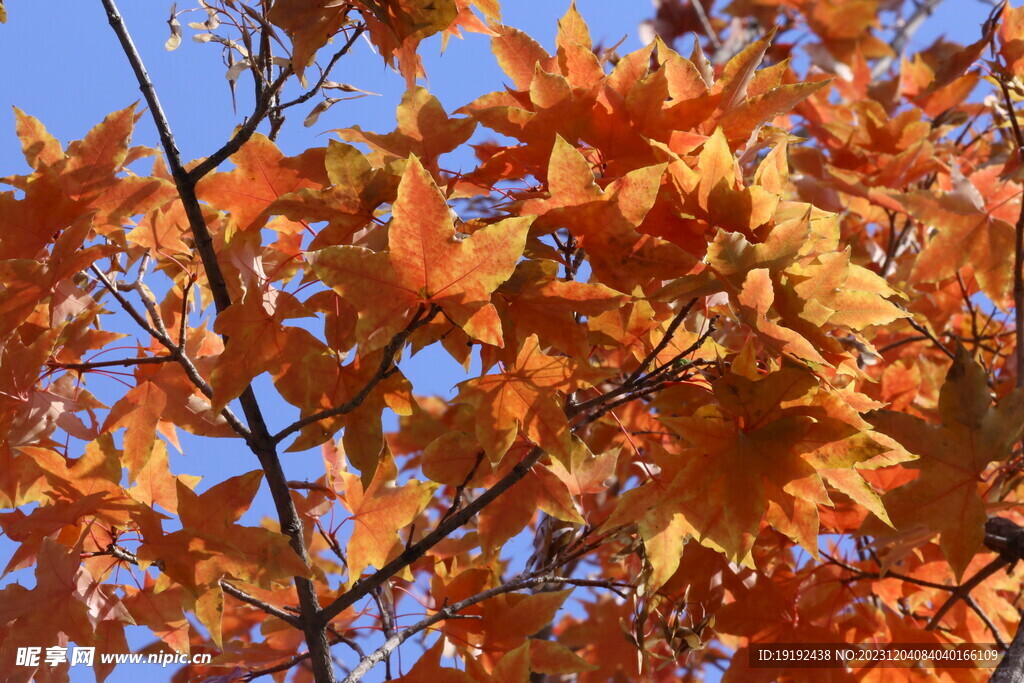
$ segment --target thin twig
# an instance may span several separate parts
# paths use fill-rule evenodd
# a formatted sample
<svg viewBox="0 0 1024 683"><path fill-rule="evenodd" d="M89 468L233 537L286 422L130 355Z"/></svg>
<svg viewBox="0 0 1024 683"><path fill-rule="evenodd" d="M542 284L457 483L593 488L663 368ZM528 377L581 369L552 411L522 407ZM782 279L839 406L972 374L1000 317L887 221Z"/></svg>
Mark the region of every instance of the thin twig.
<svg viewBox="0 0 1024 683"><path fill-rule="evenodd" d="M363 659L345 678L343 683L354 683L360 679L379 662L386 659L394 650L411 637L442 621L455 618L460 611L476 604L500 595L550 583L566 585L613 588L612 582L595 580L577 579L554 576L549 573L535 573L525 577L514 579L501 585L457 602L444 606L435 613L393 635L375 651Z"/></svg>
<svg viewBox="0 0 1024 683"><path fill-rule="evenodd" d="M258 100L254 111L228 142L215 152L193 168L187 175L190 182L194 184L211 172L241 148L252 137L259 125L268 114L274 97L292 74L292 68L289 64L280 74L263 92L262 98Z"/></svg>
<svg viewBox="0 0 1024 683"><path fill-rule="evenodd" d="M395 358L409 337L415 330L431 321L441 309L434 304L424 316L425 309L422 305L405 329L394 337L385 348L378 370L363 387L348 401L332 408L323 410L294 422L271 437L272 442L276 444L296 432L314 423L340 415L346 414L358 408L377 385L388 376Z"/></svg>
<svg viewBox="0 0 1024 683"><path fill-rule="evenodd" d="M301 628L298 617L282 610L259 599L226 582L225 580L221 580L219 584L223 591L240 601L255 607L268 614L276 617L297 628Z"/></svg>
<svg viewBox="0 0 1024 683"><path fill-rule="evenodd" d="M906 318L906 320L910 326L923 335L927 339L933 342L934 345L948 357L955 362L956 358L955 354L940 342L927 328L916 321L912 318Z"/></svg>
<svg viewBox="0 0 1024 683"><path fill-rule="evenodd" d="M46 362L48 366L59 369L86 372L95 369L109 367L129 367L138 365L155 364L160 364L170 362L175 362L177 359L173 356L168 355L166 356L154 356L102 361L71 363L60 362L55 360Z"/></svg>
<svg viewBox="0 0 1024 683"><path fill-rule="evenodd" d="M694 298L679 310L671 322L662 338L659 342L647 355L643 360L640 365L629 377L626 383L629 384L635 382L647 369L654 360L667 346L671 341L676 331L694 307L698 299Z"/></svg>
<svg viewBox="0 0 1024 683"><path fill-rule="evenodd" d="M712 26L708 16L701 0L692 0L691 5L716 52L722 48L722 44Z"/></svg>
<svg viewBox="0 0 1024 683"><path fill-rule="evenodd" d="M319 617L325 624L389 579L424 555L431 548L456 530L463 526L481 510L523 478L543 456L545 452L539 447L533 447L521 462L517 463L505 476L460 510L440 522L434 530L406 549L390 562L370 576L360 579L347 591L337 598L320 612Z"/></svg>
<svg viewBox="0 0 1024 683"><path fill-rule="evenodd" d="M212 388L206 381L182 348L178 347L170 337L153 326L147 320L131 303L106 276L97 266L93 265L89 269L107 291L116 299L123 309L140 327L163 345L168 351L171 357L181 365L187 377L199 390L203 395L212 400L213 394ZM233 412L229 407L225 406L220 413L235 432L249 444L253 437L249 429Z"/></svg>
<svg viewBox="0 0 1024 683"><path fill-rule="evenodd" d="M968 595L961 599L975 612L992 634L996 642L1000 649L1006 650L1008 646L996 626L972 596Z"/></svg>
<svg viewBox="0 0 1024 683"><path fill-rule="evenodd" d="M359 24L354 30L346 42L340 50L334 54L316 84L308 91L295 99L285 103L277 105L275 109L279 111L306 102L314 96L328 79L332 69L341 57L347 54L361 34L365 31L366 27L364 24Z"/></svg>
<svg viewBox="0 0 1024 683"><path fill-rule="evenodd" d="M959 601L970 594L972 590L994 574L1009 564L1008 560L1000 556L995 558L967 581L959 586L957 588L931 618L924 630L935 630L947 612Z"/></svg>
<svg viewBox="0 0 1024 683"><path fill-rule="evenodd" d="M831 563L856 575L855 579L863 578L878 580L888 578L896 579L923 587L952 592L957 590L956 586L941 584L921 579L892 571L888 571L883 575L877 572L869 572L858 568L842 561L821 551L822 556Z"/></svg>
<svg viewBox="0 0 1024 683"><path fill-rule="evenodd" d="M395 619L393 605L392 601L384 596L383 591L387 588L386 584L376 588L372 593L373 599L378 609L378 614L381 626L381 630L385 637L389 639L395 636ZM385 670L385 680L392 681L390 655L384 656ZM366 659L365 655L362 660Z"/></svg>
<svg viewBox="0 0 1024 683"><path fill-rule="evenodd" d="M460 485L457 487L451 504L441 519L443 521L456 512L462 503L465 489L476 473L485 456L484 452L482 451L477 454L475 463Z"/></svg>

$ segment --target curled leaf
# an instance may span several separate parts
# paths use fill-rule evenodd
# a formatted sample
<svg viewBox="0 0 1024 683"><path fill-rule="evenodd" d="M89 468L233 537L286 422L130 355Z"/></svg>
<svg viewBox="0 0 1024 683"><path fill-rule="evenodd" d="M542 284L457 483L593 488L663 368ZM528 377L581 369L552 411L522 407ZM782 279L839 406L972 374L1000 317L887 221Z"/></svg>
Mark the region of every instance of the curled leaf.
<svg viewBox="0 0 1024 683"><path fill-rule="evenodd" d="M362 93L365 95L373 95L380 96L380 93L373 92L364 90L347 83L339 83L331 80L327 80L320 86L324 89L336 89L345 92L355 92Z"/></svg>
<svg viewBox="0 0 1024 683"><path fill-rule="evenodd" d="M224 76L230 81L236 81L243 72L250 67L250 60L247 58L241 60L230 67Z"/></svg>
<svg viewBox="0 0 1024 683"><path fill-rule="evenodd" d="M177 18L176 11L176 3L173 3L171 8L170 17L167 22L172 33L165 43L165 50L172 51L176 49L180 46L182 35L182 28L180 23ZM0 20L1 21L5 20L5 15ZM2 12L2 6L0 6L0 12Z"/></svg>
<svg viewBox="0 0 1024 683"><path fill-rule="evenodd" d="M192 29L211 31L219 27L221 23L218 14L217 10L208 6L205 6L205 10L208 15L206 22L190 22L189 25Z"/></svg>
<svg viewBox="0 0 1024 683"><path fill-rule="evenodd" d="M311 127L316 123L321 114L328 110L332 106L340 100L340 98L327 98L316 105L312 111L308 114L303 123L305 127Z"/></svg>

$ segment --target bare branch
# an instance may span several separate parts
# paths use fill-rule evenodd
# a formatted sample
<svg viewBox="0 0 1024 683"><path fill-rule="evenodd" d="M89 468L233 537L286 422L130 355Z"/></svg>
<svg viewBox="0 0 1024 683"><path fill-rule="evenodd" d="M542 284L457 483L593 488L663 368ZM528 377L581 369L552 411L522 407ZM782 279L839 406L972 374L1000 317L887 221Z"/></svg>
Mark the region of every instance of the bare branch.
<svg viewBox="0 0 1024 683"><path fill-rule="evenodd" d="M135 74L159 133L163 149L202 262L218 315L232 305L231 298L203 212L195 191L196 182L239 148L250 137L268 110L273 96L292 72L290 67L283 69L278 79L266 89L252 116L227 144L189 173L185 170L168 121L140 56L113 0L101 0L111 26L118 38ZM238 398L248 422L249 437L246 442L259 461L272 496L282 532L288 536L290 546L308 567L311 562L303 538L303 525L291 496L285 475L253 388L249 384ZM335 679L328 641L320 617L320 603L313 581L305 576L295 576L294 581L301 608L300 622L310 652L315 677L318 683L332 683ZM182 365L186 366L184 354L178 349ZM189 378L194 382L201 377L196 373Z"/></svg>
<svg viewBox="0 0 1024 683"><path fill-rule="evenodd" d="M879 60L871 70L871 76L872 80L876 79L886 72L895 59L901 56L903 51L908 45L914 34L920 29L923 24L934 12L942 0L920 0L916 5L915 11L898 30L891 43L892 53Z"/></svg>
<svg viewBox="0 0 1024 683"><path fill-rule="evenodd" d="M993 674L990 683L1024 683L1024 618L1018 626L1017 631L1005 654Z"/></svg>
<svg viewBox="0 0 1024 683"><path fill-rule="evenodd" d="M238 588L228 583L224 579L218 583L224 592L245 603L257 608L270 615L282 620L296 628L302 629L298 618L294 615L284 611L252 596Z"/></svg>
<svg viewBox="0 0 1024 683"><path fill-rule="evenodd" d="M284 68L278 77L263 90L261 99L257 103L255 110L227 143L188 172L188 178L193 184L214 170L222 163L241 148L252 136L270 110L273 97L278 93L285 82L292 74L292 66Z"/></svg>
<svg viewBox="0 0 1024 683"><path fill-rule="evenodd" d="M169 352L171 357L181 365L190 381L210 400L213 396L213 390L203 377L185 352L183 347L179 347L167 334L154 327L146 319L131 303L106 276L99 268L94 265L89 268L106 290L116 299L123 309L140 327L163 345ZM220 413L236 433L251 444L253 437L248 427L242 423L229 407L225 406Z"/></svg>
<svg viewBox="0 0 1024 683"><path fill-rule="evenodd" d="M986 626L992 634L997 644L1002 650L1006 650L1008 646L1002 637L998 629L984 610L980 606L972 595L967 595L962 598L964 602L973 610Z"/></svg>
<svg viewBox="0 0 1024 683"><path fill-rule="evenodd" d="M364 24L360 24L353 31L346 42L340 50L334 54L322 73L321 77L311 89L302 95L291 101L278 105L275 109L279 111L305 102L312 98L320 89L327 80L333 68L339 59L349 52L360 35L365 31L366 27Z"/></svg>
<svg viewBox="0 0 1024 683"><path fill-rule="evenodd" d="M67 363L51 360L47 362L47 366L59 369L83 372L87 372L95 369L109 367L129 367L138 365L153 364L160 364L169 362L173 362L177 360L174 356L150 356L148 357L143 357L124 359L74 363Z"/></svg>
<svg viewBox="0 0 1024 683"><path fill-rule="evenodd" d="M615 584L608 581L577 579L555 576L546 572L531 574L525 577L516 578L496 587L443 607L435 613L393 635L380 647L361 661L344 680L343 683L354 683L359 680L378 663L384 660L406 640L440 622L456 618L459 612L471 606L500 595L529 588L539 587L547 583L553 583L565 585L613 588Z"/></svg>
<svg viewBox="0 0 1024 683"><path fill-rule="evenodd" d="M956 358L955 354L951 351L936 338L932 332L912 318L906 318L907 323L927 339L933 342L933 344L949 358L955 362Z"/></svg>
<svg viewBox="0 0 1024 683"><path fill-rule="evenodd" d="M307 426L332 417L349 413L359 407L377 385L390 374L395 358L412 332L431 321L441 309L435 305L424 315L425 310L422 305L405 329L394 337L385 348L378 370L363 387L349 401L329 409L323 410L294 422L271 437L272 442L276 444Z"/></svg>
<svg viewBox="0 0 1024 683"><path fill-rule="evenodd" d="M319 617L326 623L381 585L391 577L420 558L431 548L466 523L481 510L523 478L544 455L544 451L538 447L533 447L521 462L517 463L504 477L459 511L441 521L433 531L405 550L400 555L370 576L359 580L348 590L323 609Z"/></svg>
<svg viewBox="0 0 1024 683"><path fill-rule="evenodd" d="M871 572L863 570L842 561L821 551L821 554L828 562L856 575L851 579L858 579L862 578L871 579L876 579L893 578L924 587L953 592L956 590L956 586L941 584L932 582L896 572L888 571L883 575L877 572Z"/></svg>

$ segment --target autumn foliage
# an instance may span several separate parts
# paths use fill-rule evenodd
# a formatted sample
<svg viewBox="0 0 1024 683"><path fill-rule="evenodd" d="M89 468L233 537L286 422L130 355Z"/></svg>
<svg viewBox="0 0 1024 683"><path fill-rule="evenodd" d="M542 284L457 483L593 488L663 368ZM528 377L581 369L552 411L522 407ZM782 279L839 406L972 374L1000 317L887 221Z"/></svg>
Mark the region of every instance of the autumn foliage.
<svg viewBox="0 0 1024 683"><path fill-rule="evenodd" d="M860 664L828 669L751 668L751 644L992 644L1006 651L1019 627L1022 584L1012 565L1024 556L1024 350L1015 343L1024 330L1024 138L1014 111L1024 96L1024 9L997 9L967 47L944 41L904 55L915 5L868 0L659 3L643 48L627 55L595 44L574 5L560 19L555 53L502 21L497 0L278 0L256 3L210 0L171 14L171 50L188 30L224 48L232 85L253 81L257 105L223 148L195 161L183 160L113 1L101 1L139 79L144 102L112 113L77 142L59 143L36 117L15 110L27 172L3 178L0 216L0 525L13 550L6 571L34 568L34 580L0 589L0 671L7 681L66 681L67 666L15 666L17 648L77 645L128 653L125 626L146 626L156 641L145 650L213 654L212 664L182 668L174 680L358 680L375 665L396 681L680 681L724 670L724 680L988 680L990 669L924 660L895 670ZM365 37L406 82L393 132L338 128L326 145L287 157L274 142L300 110L311 127L343 119L345 85L330 80L330 69ZM507 78L473 102L443 104L422 86L421 42L487 39ZM179 468L180 432L204 438L203 458L217 458L220 438L246 444L258 461L231 463L235 476L211 483ZM425 395L402 374L403 360L416 353L449 355L467 370L450 401ZM257 526L239 523L262 487L270 492L276 514ZM154 117L162 147L131 145L141 116ZM318 480L295 480L287 471L297 457L323 462ZM386 431L383 415L398 414L398 431Z"/></svg>

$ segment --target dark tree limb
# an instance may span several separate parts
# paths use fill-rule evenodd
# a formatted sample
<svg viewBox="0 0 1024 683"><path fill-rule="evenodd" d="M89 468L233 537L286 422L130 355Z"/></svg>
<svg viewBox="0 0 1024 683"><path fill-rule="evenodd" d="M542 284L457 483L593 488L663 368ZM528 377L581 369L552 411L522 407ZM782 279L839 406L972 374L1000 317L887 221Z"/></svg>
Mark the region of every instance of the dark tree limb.
<svg viewBox="0 0 1024 683"><path fill-rule="evenodd" d="M1015 226L1013 289L1016 339L1015 350L1015 356L1017 368L1016 383L1017 388L1024 386L1024 346L1021 342L1024 337L1024 201ZM1006 82L1001 76L998 80L1011 125L1017 153L1019 159L1024 159L1024 136L1018 123L1013 100Z"/></svg>
<svg viewBox="0 0 1024 683"><path fill-rule="evenodd" d="M1015 635L1003 657L993 674L990 683L1024 683L1024 619L1022 619Z"/></svg>
<svg viewBox="0 0 1024 683"><path fill-rule="evenodd" d="M149 356L147 357L141 357L115 360L69 363L52 360L47 362L48 366L58 369L85 372L101 368L114 367L130 367L138 365L155 364L161 364L178 360L172 356Z"/></svg>
<svg viewBox="0 0 1024 683"><path fill-rule="evenodd" d="M227 144L190 172L185 169L168 120L149 76L114 0L101 0L108 19L134 72L159 134L169 167L199 252L218 314L230 307L232 302L195 189L196 182L236 151L250 138L269 109L273 96L291 73L291 67L284 69L278 79L265 90L252 116ZM254 391L250 384L239 397L251 436L247 441L260 463L273 499L282 532L288 536L290 547L308 567L310 560L303 538L303 525L290 494L285 475ZM335 683L334 668L323 620L319 618L321 608L313 581L305 576L295 576L294 580L301 608L299 620L308 646L315 680L319 683Z"/></svg>

